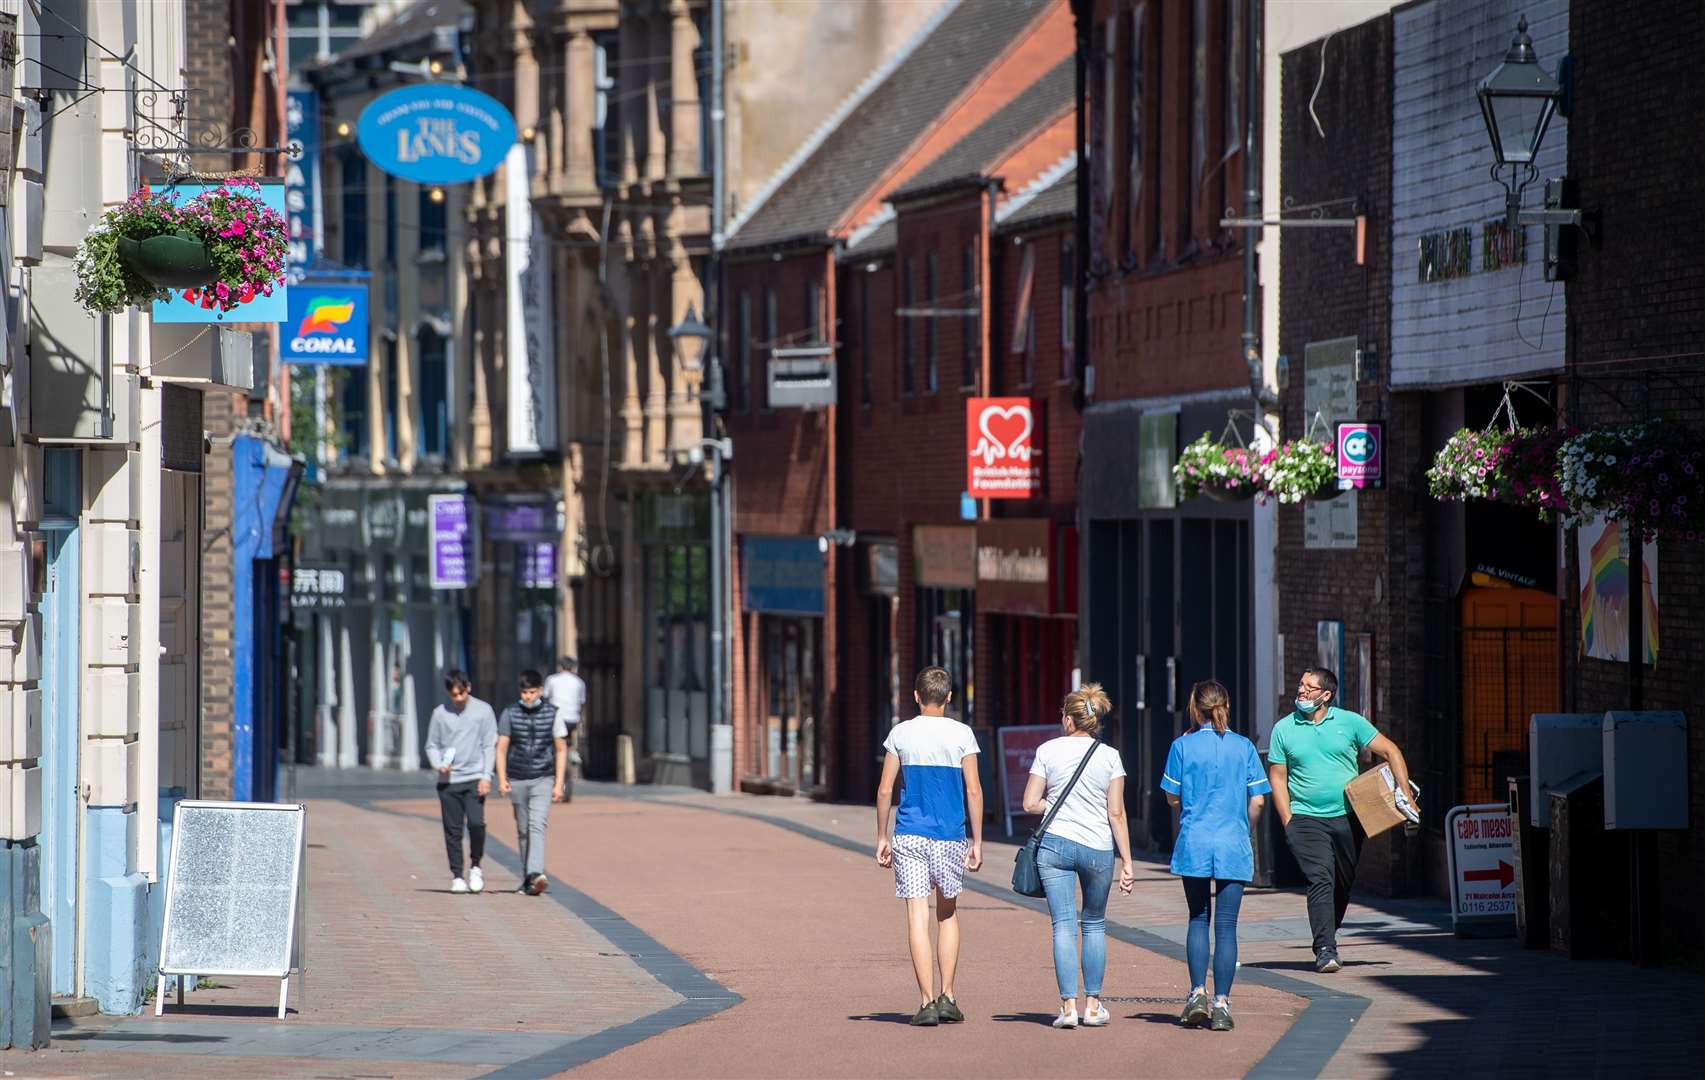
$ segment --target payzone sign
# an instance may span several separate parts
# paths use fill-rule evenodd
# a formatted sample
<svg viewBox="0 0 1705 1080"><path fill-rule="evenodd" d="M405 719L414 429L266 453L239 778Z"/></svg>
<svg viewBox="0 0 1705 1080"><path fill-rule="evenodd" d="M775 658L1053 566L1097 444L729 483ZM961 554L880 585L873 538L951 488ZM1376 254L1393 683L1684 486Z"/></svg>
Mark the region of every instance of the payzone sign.
<svg viewBox="0 0 1705 1080"><path fill-rule="evenodd" d="M967 399L966 443L967 451L967 494L973 498L1006 499L1026 499L1042 494L1041 444L1034 406L1030 398L1000 397Z"/></svg>
<svg viewBox="0 0 1705 1080"><path fill-rule="evenodd" d="M281 357L285 363L303 365L317 364L357 366L368 363L368 288L364 285L324 285L305 283L290 289L289 318L281 329Z"/></svg>
<svg viewBox="0 0 1705 1080"><path fill-rule="evenodd" d="M1383 487L1383 423L1378 421L1357 421L1337 423L1336 430L1338 488L1344 490Z"/></svg>

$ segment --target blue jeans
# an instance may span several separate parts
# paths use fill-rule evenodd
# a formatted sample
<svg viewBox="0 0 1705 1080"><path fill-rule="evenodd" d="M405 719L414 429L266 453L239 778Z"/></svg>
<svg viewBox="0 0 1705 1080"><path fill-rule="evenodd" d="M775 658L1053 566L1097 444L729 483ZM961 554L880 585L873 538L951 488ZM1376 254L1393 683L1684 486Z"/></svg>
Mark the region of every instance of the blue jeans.
<svg viewBox="0 0 1705 1080"><path fill-rule="evenodd" d="M1213 988L1216 996L1229 996L1237 965L1237 923L1245 882L1220 881L1212 912L1214 932L1213 965ZM1205 986L1209 959L1210 877L1182 877L1190 918L1187 937L1187 963L1192 989Z"/></svg>
<svg viewBox="0 0 1705 1080"><path fill-rule="evenodd" d="M1085 993L1089 996L1100 996L1106 963L1105 915L1114 869L1114 851L1087 847L1062 837L1047 835L1041 842L1037 865L1052 917L1054 967L1061 999L1077 997L1078 945L1080 925L1082 934L1082 965ZM1083 898L1080 918L1075 887L1081 883Z"/></svg>

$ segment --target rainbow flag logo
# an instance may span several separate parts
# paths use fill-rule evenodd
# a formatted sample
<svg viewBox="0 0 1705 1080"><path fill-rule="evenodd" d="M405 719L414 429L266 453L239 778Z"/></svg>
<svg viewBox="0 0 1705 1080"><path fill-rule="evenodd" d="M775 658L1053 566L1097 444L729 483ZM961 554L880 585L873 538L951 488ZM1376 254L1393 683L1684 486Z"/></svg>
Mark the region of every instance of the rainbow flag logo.
<svg viewBox="0 0 1705 1080"><path fill-rule="evenodd" d="M1587 655L1603 659L1625 661L1629 657L1630 565L1621 553L1621 526L1615 522L1601 521L1583 528L1580 547L1582 584L1580 596L1582 646ZM1647 550L1644 560L1642 587L1638 593L1642 608L1644 662L1656 663L1659 635L1655 555Z"/></svg>
<svg viewBox="0 0 1705 1080"><path fill-rule="evenodd" d="M306 312L297 332L298 337L314 333L336 334L342 326L353 317L355 306L352 300L327 297L315 297L308 302Z"/></svg>

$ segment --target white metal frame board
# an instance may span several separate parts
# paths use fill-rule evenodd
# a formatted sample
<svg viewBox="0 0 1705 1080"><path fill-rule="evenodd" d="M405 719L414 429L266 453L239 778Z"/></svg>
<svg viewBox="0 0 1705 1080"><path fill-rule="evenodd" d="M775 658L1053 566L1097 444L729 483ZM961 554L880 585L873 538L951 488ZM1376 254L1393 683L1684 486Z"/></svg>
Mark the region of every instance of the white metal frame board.
<svg viewBox="0 0 1705 1080"><path fill-rule="evenodd" d="M306 816L303 804L262 803L186 800L176 804L156 992L155 1015L162 1015L168 977L176 977L178 1005L183 1005L185 977L216 975L239 977L271 977L280 979L278 1018L285 1018L289 976L303 972L301 931L306 890L303 882L306 842ZM274 909L272 923L283 927L283 942L267 942L279 963L226 962L203 951L191 967L182 957L184 926L174 924L174 911L193 900L186 890L209 889L229 891L238 879L252 890L258 878L251 868L243 866L245 856L256 854L239 848L231 852L225 865L228 881L197 879L184 855L185 835L194 833L193 822L185 819L202 811L243 814L288 814L294 817L287 883L275 881L271 884L275 893L284 884L286 908ZM244 897L245 905L252 905L258 897ZM230 917L223 928L228 932L234 928Z"/></svg>

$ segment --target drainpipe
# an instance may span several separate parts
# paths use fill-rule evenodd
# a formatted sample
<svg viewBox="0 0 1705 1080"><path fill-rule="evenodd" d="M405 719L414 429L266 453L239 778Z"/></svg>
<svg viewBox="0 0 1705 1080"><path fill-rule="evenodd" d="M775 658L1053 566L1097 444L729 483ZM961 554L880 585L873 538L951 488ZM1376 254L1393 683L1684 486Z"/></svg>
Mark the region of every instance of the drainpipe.
<svg viewBox="0 0 1705 1080"><path fill-rule="evenodd" d="M732 517L727 479L729 461L719 448L711 452L711 676L710 709L713 793L726 795L732 791L734 772L731 684L732 659L728 624L731 602ZM710 324L717 329L709 341L708 390L705 412L705 437L714 440L723 437L716 425L723 397L722 361L719 347L725 315L722 254L725 222L725 108L724 104L725 0L710 0L712 73L711 97L712 181L713 190L711 212L712 254L707 280L709 298L706 307Z"/></svg>
<svg viewBox="0 0 1705 1080"><path fill-rule="evenodd" d="M1072 0L1075 36L1075 131L1076 167L1074 172L1075 190L1074 328L1073 341L1074 359L1073 404L1081 412L1088 402L1089 339L1087 286L1090 257L1090 211L1088 179L1085 174L1087 163L1087 76L1090 46L1090 0Z"/></svg>
<svg viewBox="0 0 1705 1080"><path fill-rule="evenodd" d="M1244 168L1244 218L1257 221L1261 216L1261 197L1260 94L1263 6L1261 0L1248 0L1246 18L1245 125ZM1258 411L1278 409L1277 395L1265 385L1259 328L1260 313L1258 298L1257 245L1259 230L1245 230L1243 241L1243 325L1241 345L1248 372L1252 396Z"/></svg>

